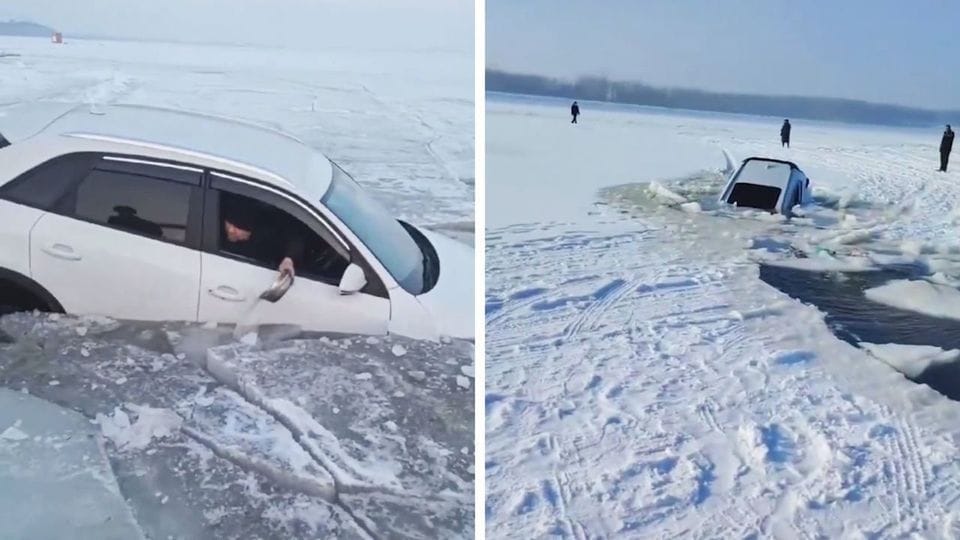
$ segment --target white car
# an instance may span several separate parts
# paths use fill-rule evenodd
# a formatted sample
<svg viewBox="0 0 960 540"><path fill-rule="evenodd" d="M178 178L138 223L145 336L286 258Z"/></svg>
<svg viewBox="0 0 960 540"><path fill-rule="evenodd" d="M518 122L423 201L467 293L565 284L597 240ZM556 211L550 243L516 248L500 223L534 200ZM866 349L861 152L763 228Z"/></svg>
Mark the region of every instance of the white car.
<svg viewBox="0 0 960 540"><path fill-rule="evenodd" d="M401 335L417 338L474 338L474 250L468 245L394 219L340 167L293 137L254 125L220 118L148 107L112 106L96 110L72 108L35 133L11 144L0 140L0 313L34 309L80 314L99 314L119 319L240 323L251 317L259 324L294 324L311 331ZM257 250L243 248L244 240L228 235L229 221L251 221ZM293 279L277 272L290 236L298 238Z"/></svg>
<svg viewBox="0 0 960 540"><path fill-rule="evenodd" d="M808 203L811 199L810 181L797 165L792 162L769 158L751 157L743 161L733 172L729 178L720 198L720 202L743 207L757 208L789 216L794 206ZM730 156L726 153L728 168L732 168Z"/></svg>

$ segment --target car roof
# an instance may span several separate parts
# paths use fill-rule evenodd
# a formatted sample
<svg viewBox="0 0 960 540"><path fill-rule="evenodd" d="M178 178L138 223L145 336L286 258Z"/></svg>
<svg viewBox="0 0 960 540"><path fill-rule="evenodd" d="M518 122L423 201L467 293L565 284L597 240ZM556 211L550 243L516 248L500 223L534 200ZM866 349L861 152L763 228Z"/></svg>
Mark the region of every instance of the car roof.
<svg viewBox="0 0 960 540"><path fill-rule="evenodd" d="M783 189L789 183L794 171L799 171L793 163L782 160L754 157L744 160L732 183L746 183L776 187Z"/></svg>
<svg viewBox="0 0 960 540"><path fill-rule="evenodd" d="M799 169L799 167L793 162L785 160L773 158L755 156L744 159L744 163L751 161L763 161L779 163L789 165L793 169Z"/></svg>
<svg viewBox="0 0 960 540"><path fill-rule="evenodd" d="M198 155L230 163L235 172L254 175L259 179L284 187L293 187L314 198L321 198L331 183L332 166L327 158L295 137L257 124L205 114L146 106L122 105L76 107L61 115L44 127L38 135L109 141L113 147L118 144L129 146L134 153L137 147L160 148L171 159L189 162Z"/></svg>

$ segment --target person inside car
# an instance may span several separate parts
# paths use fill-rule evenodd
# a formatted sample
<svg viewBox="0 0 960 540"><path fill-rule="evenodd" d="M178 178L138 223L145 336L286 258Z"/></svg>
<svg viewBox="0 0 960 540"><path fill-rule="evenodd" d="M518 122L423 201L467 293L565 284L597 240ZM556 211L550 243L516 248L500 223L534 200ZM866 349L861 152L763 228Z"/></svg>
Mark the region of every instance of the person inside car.
<svg viewBox="0 0 960 540"><path fill-rule="evenodd" d="M223 228L221 239L221 249L229 253L257 261L265 264L276 265L279 271L295 275L295 269L301 266L306 251L304 239L294 231L278 225L271 225L269 215L262 209L240 203L227 204L222 214Z"/></svg>

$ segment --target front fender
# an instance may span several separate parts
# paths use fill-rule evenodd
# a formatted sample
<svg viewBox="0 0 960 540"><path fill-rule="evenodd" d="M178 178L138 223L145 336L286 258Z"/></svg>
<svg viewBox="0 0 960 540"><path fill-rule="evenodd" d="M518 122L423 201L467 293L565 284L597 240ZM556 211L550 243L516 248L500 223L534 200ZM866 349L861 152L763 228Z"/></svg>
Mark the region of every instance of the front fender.
<svg viewBox="0 0 960 540"><path fill-rule="evenodd" d="M422 339L437 342L440 336L439 329L432 314L414 297L401 288L398 287L390 290L390 303L391 309L388 333L399 335L413 339Z"/></svg>

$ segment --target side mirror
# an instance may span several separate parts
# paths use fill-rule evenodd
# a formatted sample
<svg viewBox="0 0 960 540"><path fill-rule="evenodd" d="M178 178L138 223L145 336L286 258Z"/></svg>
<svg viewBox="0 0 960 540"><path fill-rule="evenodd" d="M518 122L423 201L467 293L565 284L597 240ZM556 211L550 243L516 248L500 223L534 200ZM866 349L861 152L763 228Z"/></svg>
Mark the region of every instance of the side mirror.
<svg viewBox="0 0 960 540"><path fill-rule="evenodd" d="M283 297L292 285L294 280L293 274L283 271L277 278L270 288L263 292L260 296L261 299L274 303Z"/></svg>
<svg viewBox="0 0 960 540"><path fill-rule="evenodd" d="M340 281L339 290L341 295L347 295L356 293L360 291L366 286L367 282L365 275L362 268L352 262L346 269Z"/></svg>

